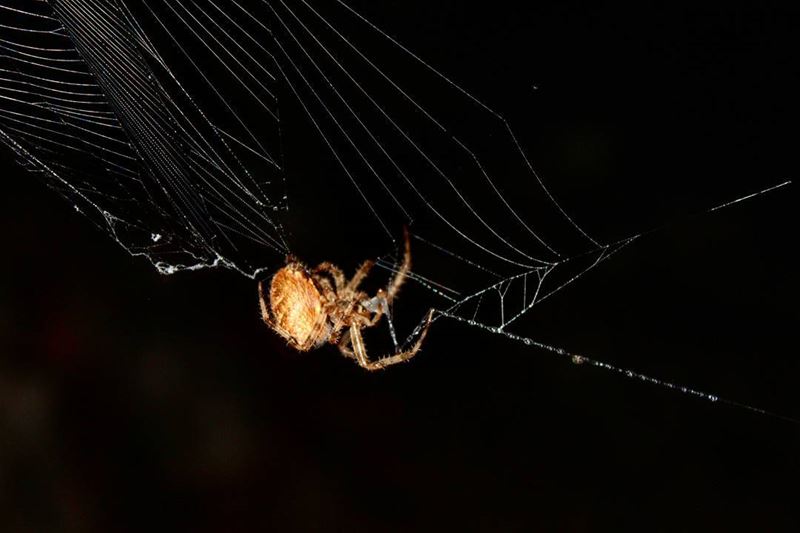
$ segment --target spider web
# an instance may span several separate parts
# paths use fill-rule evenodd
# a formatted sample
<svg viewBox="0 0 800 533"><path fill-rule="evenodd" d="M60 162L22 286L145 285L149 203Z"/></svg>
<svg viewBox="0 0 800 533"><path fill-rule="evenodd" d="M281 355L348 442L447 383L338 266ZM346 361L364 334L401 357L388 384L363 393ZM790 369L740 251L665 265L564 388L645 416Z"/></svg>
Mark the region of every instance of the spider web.
<svg viewBox="0 0 800 533"><path fill-rule="evenodd" d="M605 369L716 401L717 397L588 358L509 332L519 319L639 238L642 233L605 243L582 227L547 189L505 118L342 1L264 0L245 4L236 0L68 0L16 3L0 1L0 138L29 167L132 254L147 257L162 274L220 266L256 279L276 269L290 252L303 258L336 259L334 244L314 242L313 235L346 235L380 257L376 265L390 273L398 268L403 227L411 230L414 266L402 305L389 323L394 350L413 342L428 308L437 309L436 318L450 318ZM299 178L284 169L285 124L281 115L287 104L294 105L320 140L311 158L330 157L324 172ZM713 208L720 208L785 185L781 184ZM412 332L398 340L395 330Z"/></svg>

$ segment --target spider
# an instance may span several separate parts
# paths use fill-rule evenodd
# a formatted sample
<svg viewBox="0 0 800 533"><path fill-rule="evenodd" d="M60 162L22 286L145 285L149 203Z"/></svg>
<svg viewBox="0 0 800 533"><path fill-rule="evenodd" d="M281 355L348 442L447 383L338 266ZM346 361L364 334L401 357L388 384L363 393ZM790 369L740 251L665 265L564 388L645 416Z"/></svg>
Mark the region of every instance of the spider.
<svg viewBox="0 0 800 533"><path fill-rule="evenodd" d="M272 277L268 298L265 293L263 282L259 282L259 298L262 317L266 325L288 341L289 345L302 352L318 348L326 343L337 344L341 353L345 356L354 359L358 365L370 371L379 370L395 364L408 361L418 353L427 334L433 315L433 308L428 312L422 329L414 345L408 350L375 360L369 360L362 335L362 330L376 325L384 314L389 315L389 308L405 280L411 264L409 236L406 230L403 263L385 290L381 288L373 298L358 289L374 265L374 261L366 260L348 282L340 268L329 262L321 263L311 270L291 256L287 257L287 264Z"/></svg>

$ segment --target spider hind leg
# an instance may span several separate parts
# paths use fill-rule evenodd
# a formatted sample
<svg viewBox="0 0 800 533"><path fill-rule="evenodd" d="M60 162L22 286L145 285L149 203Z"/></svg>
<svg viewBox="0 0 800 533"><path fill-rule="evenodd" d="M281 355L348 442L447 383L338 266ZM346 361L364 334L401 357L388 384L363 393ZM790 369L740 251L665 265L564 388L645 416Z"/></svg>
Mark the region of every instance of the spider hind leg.
<svg viewBox="0 0 800 533"><path fill-rule="evenodd" d="M413 358L420 350L425 339L433 318L434 311L432 308L427 315L424 324L414 345L408 350L374 360L370 360L367 355L366 347L361 332L361 327L357 324L351 325L350 329L343 337L339 345L340 351L347 357L352 358L363 368L370 371L374 371L381 370L396 364L406 362Z"/></svg>

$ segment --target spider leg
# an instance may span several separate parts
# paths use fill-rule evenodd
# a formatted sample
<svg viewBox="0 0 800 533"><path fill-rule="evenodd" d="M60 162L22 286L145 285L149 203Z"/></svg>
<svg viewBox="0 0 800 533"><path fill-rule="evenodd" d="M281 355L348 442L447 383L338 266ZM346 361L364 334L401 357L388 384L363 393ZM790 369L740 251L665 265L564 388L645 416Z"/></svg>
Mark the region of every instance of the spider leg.
<svg viewBox="0 0 800 533"><path fill-rule="evenodd" d="M316 278L314 281L316 286L320 291L323 296L327 302L335 302L337 293L335 288L334 288L329 280L325 278Z"/></svg>
<svg viewBox="0 0 800 533"><path fill-rule="evenodd" d="M259 297L259 301L262 319L270 328L275 329L275 325L271 317L271 315L267 301L269 299L265 295L263 285L263 281L259 281L258 286Z"/></svg>
<svg viewBox="0 0 800 533"><path fill-rule="evenodd" d="M357 358L354 352L350 347L351 341L351 335L350 330L346 330L338 344L339 349L342 354L347 357L353 359L357 361Z"/></svg>
<svg viewBox="0 0 800 533"><path fill-rule="evenodd" d="M372 361L367 356L366 349L361 332L361 327L357 324L352 324L349 331L345 336L340 344L340 349L345 356L354 358L359 365L367 370L372 371L380 370L398 363L407 362L418 353L429 329L433 316L434 311L432 308L428 313L424 326L417 340L411 349ZM352 350L346 345L348 344L352 345Z"/></svg>
<svg viewBox="0 0 800 533"><path fill-rule="evenodd" d="M345 292L349 293L356 291L358 287L363 281L369 273L374 265L374 261L368 260L363 262L345 288Z"/></svg>
<svg viewBox="0 0 800 533"><path fill-rule="evenodd" d="M335 285L336 291L341 291L346 284L345 277L341 269L329 262L323 262L316 266L313 271L314 274L325 272L331 275Z"/></svg>
<svg viewBox="0 0 800 533"><path fill-rule="evenodd" d="M410 241L408 229L404 227L404 253L403 262L386 289L387 294L386 298L388 303L391 303L396 296L399 290L404 283L411 266L411 262Z"/></svg>

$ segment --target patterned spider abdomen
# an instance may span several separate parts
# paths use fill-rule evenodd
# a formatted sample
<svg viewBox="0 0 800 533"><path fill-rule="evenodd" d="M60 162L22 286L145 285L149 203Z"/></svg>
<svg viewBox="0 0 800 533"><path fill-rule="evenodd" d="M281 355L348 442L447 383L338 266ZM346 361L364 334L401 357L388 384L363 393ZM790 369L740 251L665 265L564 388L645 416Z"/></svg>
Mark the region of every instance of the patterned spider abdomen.
<svg viewBox="0 0 800 533"><path fill-rule="evenodd" d="M276 331L298 349L304 351L321 346L329 339L331 328L328 322L326 313L323 309L323 297L301 264L291 263L278 271L272 279L270 289L270 305Z"/></svg>

